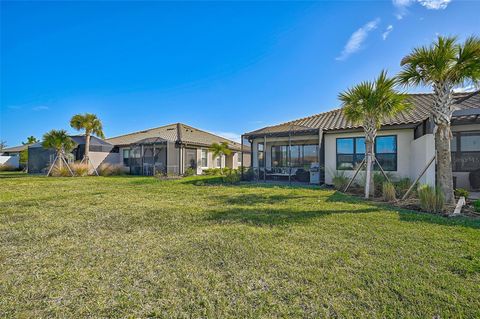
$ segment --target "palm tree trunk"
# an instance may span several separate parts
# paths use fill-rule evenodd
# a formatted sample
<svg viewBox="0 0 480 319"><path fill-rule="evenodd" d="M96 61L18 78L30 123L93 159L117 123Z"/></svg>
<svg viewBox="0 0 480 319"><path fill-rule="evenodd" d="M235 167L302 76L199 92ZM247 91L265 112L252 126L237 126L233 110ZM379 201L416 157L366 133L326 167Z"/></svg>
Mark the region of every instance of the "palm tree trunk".
<svg viewBox="0 0 480 319"><path fill-rule="evenodd" d="M435 135L435 146L437 153L437 182L438 186L442 189L445 199L447 203L454 203L453 180L452 168L451 161L451 156L450 139L445 139L444 137L449 134L444 131L450 131L450 125L447 126L438 126Z"/></svg>
<svg viewBox="0 0 480 319"><path fill-rule="evenodd" d="M366 162L367 160L366 169L365 191L365 197L367 200L371 194L372 198L374 194L374 188L372 175L373 165L373 144L371 141L367 141L366 144Z"/></svg>
<svg viewBox="0 0 480 319"><path fill-rule="evenodd" d="M447 203L454 203L453 182L450 141L452 137L450 126L450 123L453 112L453 107L452 86L447 82L442 83L437 83L433 86L434 92L433 120L436 125L435 134L435 146L437 154L437 184L442 190Z"/></svg>
<svg viewBox="0 0 480 319"><path fill-rule="evenodd" d="M88 132L86 132L85 139L85 145L84 158L86 159L86 163L88 166L89 162L89 156L90 138L90 133Z"/></svg>

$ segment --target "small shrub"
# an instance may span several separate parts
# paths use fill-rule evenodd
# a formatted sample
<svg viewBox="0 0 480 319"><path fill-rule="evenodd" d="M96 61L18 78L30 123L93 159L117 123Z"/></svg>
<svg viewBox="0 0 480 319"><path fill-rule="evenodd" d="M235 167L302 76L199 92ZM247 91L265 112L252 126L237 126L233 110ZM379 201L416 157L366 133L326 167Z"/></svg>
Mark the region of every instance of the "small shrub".
<svg viewBox="0 0 480 319"><path fill-rule="evenodd" d="M474 209L476 212L480 212L480 199L477 200L473 203Z"/></svg>
<svg viewBox="0 0 480 319"><path fill-rule="evenodd" d="M239 172L232 172L232 173L227 175L224 177L223 178L223 182L225 183L234 184L240 182L240 174L237 173Z"/></svg>
<svg viewBox="0 0 480 319"><path fill-rule="evenodd" d="M403 178L402 178L395 182L394 183L395 187L399 194L403 196L403 194L405 194L411 185L412 183L411 179L407 177Z"/></svg>
<svg viewBox="0 0 480 319"><path fill-rule="evenodd" d="M454 193L456 197L461 197L463 196L466 200L469 197L470 193L468 190L462 188L458 188L456 189L455 189Z"/></svg>
<svg viewBox="0 0 480 319"><path fill-rule="evenodd" d="M245 181L250 181L254 180L254 173L253 168L244 168L243 179Z"/></svg>
<svg viewBox="0 0 480 319"><path fill-rule="evenodd" d="M437 213L442 211L444 207L445 202L443 193L439 187L434 188L429 185L421 185L418 189L418 194L420 202L420 206L424 211L433 213Z"/></svg>
<svg viewBox="0 0 480 319"><path fill-rule="evenodd" d="M343 191L347 185L349 180L344 171L335 171L332 180L333 185L336 190L340 190Z"/></svg>
<svg viewBox="0 0 480 319"><path fill-rule="evenodd" d="M64 165L60 167L58 165L54 167L51 172L51 176L58 177L72 177L72 174L69 168L65 165Z"/></svg>
<svg viewBox="0 0 480 319"><path fill-rule="evenodd" d="M123 175L126 173L124 173L122 165L114 164L101 164L97 169L99 175L104 176L114 176Z"/></svg>
<svg viewBox="0 0 480 319"><path fill-rule="evenodd" d="M190 167L186 169L183 175L185 177L192 176L196 174L196 170Z"/></svg>
<svg viewBox="0 0 480 319"><path fill-rule="evenodd" d="M219 168L210 168L203 170L203 175L212 176L217 176L222 175L222 170Z"/></svg>
<svg viewBox="0 0 480 319"><path fill-rule="evenodd" d="M15 171L16 169L15 167L5 164L1 164L0 167L0 171Z"/></svg>
<svg viewBox="0 0 480 319"><path fill-rule="evenodd" d="M388 182L384 182L382 188L382 192L384 200L388 202L391 202L396 200L396 194L395 187L392 183Z"/></svg>
<svg viewBox="0 0 480 319"><path fill-rule="evenodd" d="M76 176L87 176L89 172L89 169L87 164L86 164L75 163L71 165L71 168L75 175Z"/></svg>

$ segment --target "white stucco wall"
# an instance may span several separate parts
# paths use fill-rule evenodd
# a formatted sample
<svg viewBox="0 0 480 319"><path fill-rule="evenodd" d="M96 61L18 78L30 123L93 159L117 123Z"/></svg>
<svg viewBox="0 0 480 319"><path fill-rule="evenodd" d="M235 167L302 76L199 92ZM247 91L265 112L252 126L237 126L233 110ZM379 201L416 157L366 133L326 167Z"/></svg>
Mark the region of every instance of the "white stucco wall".
<svg viewBox="0 0 480 319"><path fill-rule="evenodd" d="M20 156L9 156L1 155L0 158L0 165L6 165L15 168L19 168L19 162Z"/></svg>
<svg viewBox="0 0 480 319"><path fill-rule="evenodd" d="M411 151L410 168L411 166L410 176L412 180L416 179L418 177L425 167L435 154L434 134L427 134L411 142ZM419 181L420 184L428 184L435 187L435 163L432 163L425 174Z"/></svg>
<svg viewBox="0 0 480 319"><path fill-rule="evenodd" d="M412 157L411 144L414 139L414 129L400 129L398 130L391 130L379 131L377 136L396 135L397 137L397 171L389 171L398 178L407 177L412 178L411 167ZM349 133L325 133L325 184L332 184L332 179L336 169L336 138L357 137L365 136L363 132L353 132ZM352 176L354 172L353 170L345 170L345 176Z"/></svg>

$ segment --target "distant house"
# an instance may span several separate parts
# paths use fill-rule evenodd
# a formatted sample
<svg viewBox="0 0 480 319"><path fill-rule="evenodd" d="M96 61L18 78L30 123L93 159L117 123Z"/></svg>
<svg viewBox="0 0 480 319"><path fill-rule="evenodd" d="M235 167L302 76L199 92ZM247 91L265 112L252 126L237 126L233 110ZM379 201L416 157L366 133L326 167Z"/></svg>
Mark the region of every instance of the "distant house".
<svg viewBox="0 0 480 319"><path fill-rule="evenodd" d="M192 168L196 174L201 174L204 169L220 167L239 168L241 164L241 144L202 130L180 123L177 123L127 134L102 140L92 135L89 158L96 168L103 164L121 165L126 172L136 175L154 175L158 173L166 173L174 175L183 175L188 168ZM42 148L41 142L28 146L29 153L28 172L33 173L45 173L56 156L54 150ZM70 162L82 160L85 147L85 137L81 135L71 136L77 146L67 157ZM232 152L231 155L214 158L209 148L212 143L221 143L226 142ZM245 152L246 161L250 162L249 153Z"/></svg>
<svg viewBox="0 0 480 319"><path fill-rule="evenodd" d="M8 166L16 169L21 168L20 157L20 153L26 149L27 149L27 145L22 145L20 146L4 148L0 151L0 165L5 166L3 165Z"/></svg>
<svg viewBox="0 0 480 319"><path fill-rule="evenodd" d="M0 150L0 155L7 156L19 156L21 152L28 148L28 145L21 145L19 146L3 148L4 149Z"/></svg>
<svg viewBox="0 0 480 319"><path fill-rule="evenodd" d="M290 179L331 184L335 172L343 172L350 177L356 166L364 159L365 147L362 128L347 121L341 109L331 111L277 125L267 127L244 134L244 138L251 142L252 166L258 179ZM413 108L384 121L378 133L375 147L376 157L384 169L400 178L405 177L415 179L435 154L435 147L432 122L428 119L434 97L430 94L411 94L408 99L413 104ZM480 174L480 91L470 93L462 93L454 94L455 106L452 123L453 138L451 142L454 180L455 186L469 189L480 188L480 185L471 185L471 174ZM435 185L435 165L432 165L420 182Z"/></svg>
<svg viewBox="0 0 480 319"><path fill-rule="evenodd" d="M196 174L201 174L204 169L212 168L227 167L235 169L239 168L241 164L241 144L208 132L180 123L176 123L106 139L110 143L118 148L122 163L132 174L143 175L150 175L160 172L177 175L181 175L189 168L194 169ZM209 148L214 143L221 143L226 142L232 152L230 155L214 158ZM249 158L249 152L245 152L244 156Z"/></svg>

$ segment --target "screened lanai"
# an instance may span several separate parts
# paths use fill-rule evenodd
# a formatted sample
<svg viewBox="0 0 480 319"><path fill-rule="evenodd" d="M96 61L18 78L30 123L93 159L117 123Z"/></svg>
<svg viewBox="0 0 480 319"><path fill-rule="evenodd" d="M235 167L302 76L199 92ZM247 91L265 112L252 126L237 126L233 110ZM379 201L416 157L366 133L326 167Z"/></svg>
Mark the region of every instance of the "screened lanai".
<svg viewBox="0 0 480 319"><path fill-rule="evenodd" d="M139 141L132 146L129 159L130 173L134 175L143 175L152 176L158 174L166 174L167 170L167 150L169 142L166 140L159 137L155 137L151 138L147 138Z"/></svg>

